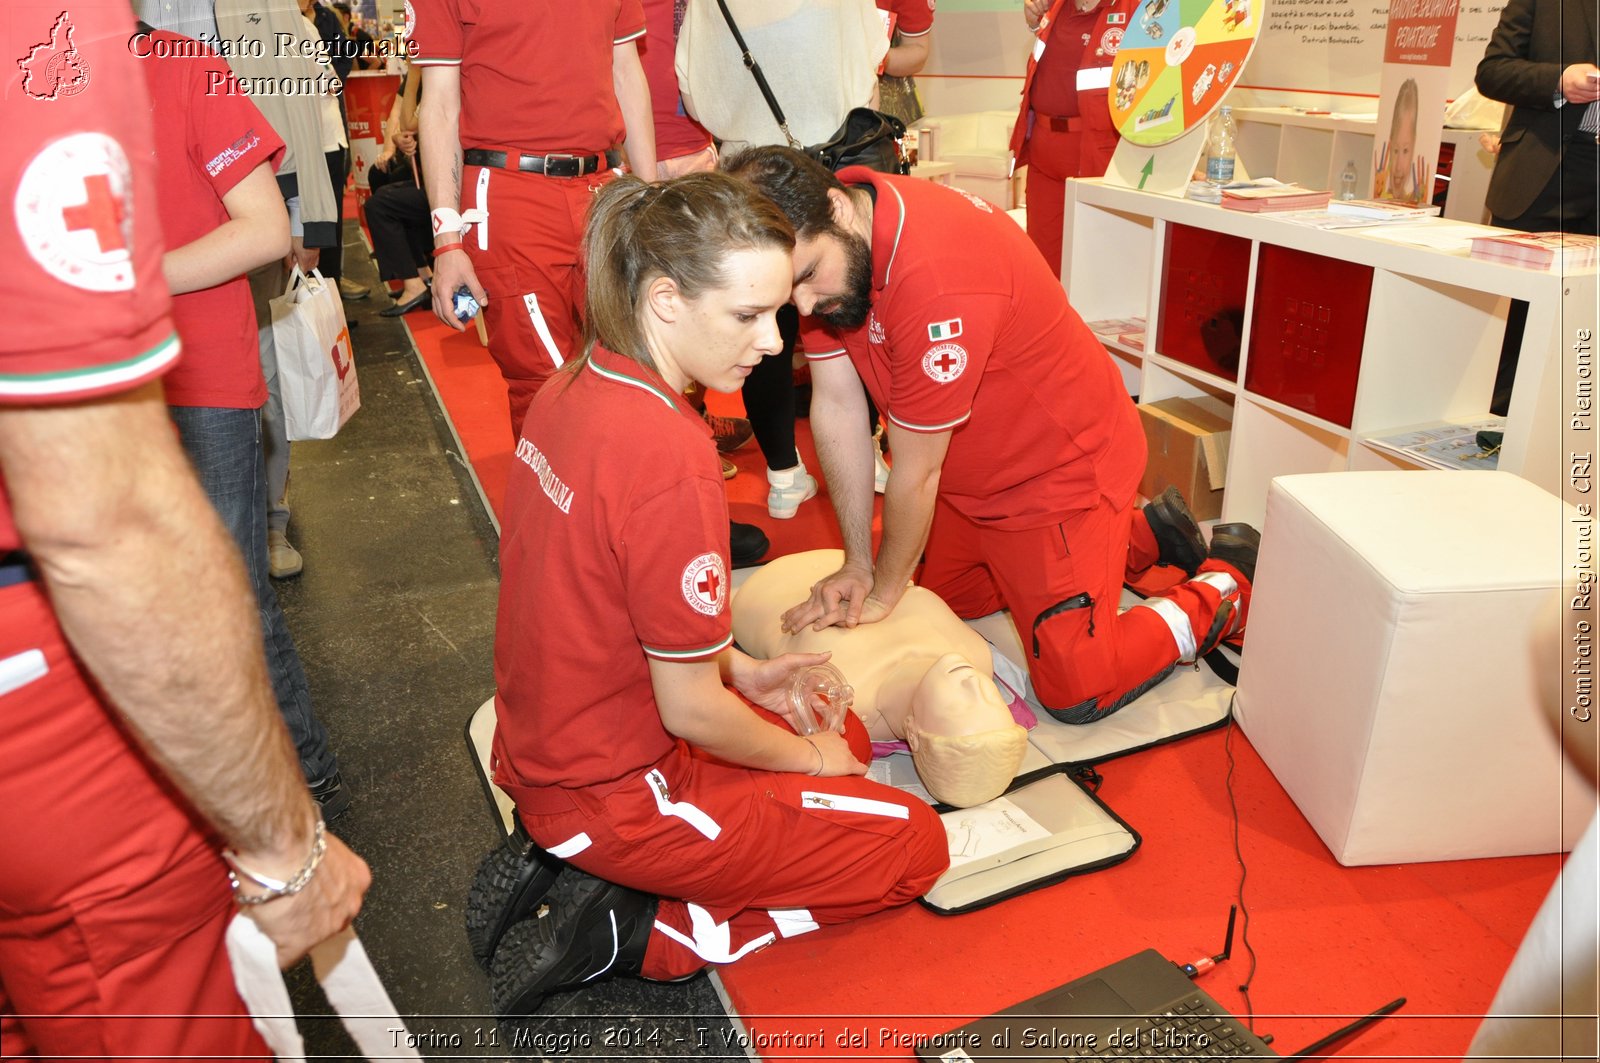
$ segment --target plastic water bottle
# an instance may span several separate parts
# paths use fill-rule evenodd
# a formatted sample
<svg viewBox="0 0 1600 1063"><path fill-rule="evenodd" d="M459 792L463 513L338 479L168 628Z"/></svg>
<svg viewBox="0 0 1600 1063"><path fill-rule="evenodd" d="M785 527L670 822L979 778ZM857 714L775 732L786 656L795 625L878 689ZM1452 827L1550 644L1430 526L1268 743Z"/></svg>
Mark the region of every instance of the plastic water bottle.
<svg viewBox="0 0 1600 1063"><path fill-rule="evenodd" d="M1235 146L1237 135L1237 128L1232 115L1231 106L1225 105L1220 108L1220 116L1213 120L1208 131L1205 174L1207 183L1215 189L1233 182L1235 166Z"/></svg>
<svg viewBox="0 0 1600 1063"><path fill-rule="evenodd" d="M1354 200L1356 196L1357 173L1354 161L1350 160L1347 164L1340 177L1338 199L1342 201Z"/></svg>

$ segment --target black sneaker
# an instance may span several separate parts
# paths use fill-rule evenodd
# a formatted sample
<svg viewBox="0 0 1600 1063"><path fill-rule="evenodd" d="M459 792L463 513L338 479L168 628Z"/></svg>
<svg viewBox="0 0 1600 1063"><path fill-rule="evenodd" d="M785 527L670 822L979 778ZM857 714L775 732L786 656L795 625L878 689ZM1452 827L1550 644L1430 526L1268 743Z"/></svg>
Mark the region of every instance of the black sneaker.
<svg viewBox="0 0 1600 1063"><path fill-rule="evenodd" d="M468 894L466 914L466 930L473 954L480 967L487 971L497 947L509 927L528 916L552 889L563 863L534 844L519 824L513 835L484 857Z"/></svg>
<svg viewBox="0 0 1600 1063"><path fill-rule="evenodd" d="M1233 566L1253 585L1255 575L1255 568L1260 546L1260 534L1256 529L1245 523L1218 524L1213 530L1209 556Z"/></svg>
<svg viewBox="0 0 1600 1063"><path fill-rule="evenodd" d="M604 881L569 866L564 868L536 915L513 924L501 941L491 964L491 995L496 1014L507 1019L533 1014L549 993L613 976L640 973L657 906L657 898Z"/></svg>
<svg viewBox="0 0 1600 1063"><path fill-rule="evenodd" d="M1206 542L1198 523L1177 488L1170 486L1141 510L1158 542L1159 563L1178 567L1192 577L1207 556Z"/></svg>
<svg viewBox="0 0 1600 1063"><path fill-rule="evenodd" d="M737 568L755 564L766 554L770 546L768 538L760 528L753 525L730 521L730 560L733 567Z"/></svg>
<svg viewBox="0 0 1600 1063"><path fill-rule="evenodd" d="M341 774L336 770L332 775L322 780L309 784L311 795L319 804L324 823L331 823L350 808L352 798L351 791L343 784Z"/></svg>

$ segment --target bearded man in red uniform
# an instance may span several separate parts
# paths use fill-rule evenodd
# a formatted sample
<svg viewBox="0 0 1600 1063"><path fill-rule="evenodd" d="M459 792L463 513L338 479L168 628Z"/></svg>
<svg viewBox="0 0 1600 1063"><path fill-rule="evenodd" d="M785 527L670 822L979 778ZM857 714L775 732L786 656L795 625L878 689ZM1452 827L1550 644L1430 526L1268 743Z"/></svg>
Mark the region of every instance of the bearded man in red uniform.
<svg viewBox="0 0 1600 1063"><path fill-rule="evenodd" d="M1134 504L1147 450L1138 415L1109 356L1066 301L1065 294L1021 229L978 197L931 183L852 167L835 175L797 151L766 146L733 157L726 166L772 198L796 227L794 303L807 318L801 333L813 373L812 425L844 539L846 563L785 616L785 628L873 622L894 609L927 547L921 582L967 619L1008 608L1029 653L1029 673L1040 702L1063 722L1086 723L1116 710L1182 664L1243 633L1258 537L1247 525L1220 526L1210 548L1175 491L1139 511ZM864 411L867 394L886 412L895 460L884 497L882 541L875 558L871 549L873 464ZM1159 562L1180 566L1193 578L1127 612L1118 613L1121 584Z"/></svg>

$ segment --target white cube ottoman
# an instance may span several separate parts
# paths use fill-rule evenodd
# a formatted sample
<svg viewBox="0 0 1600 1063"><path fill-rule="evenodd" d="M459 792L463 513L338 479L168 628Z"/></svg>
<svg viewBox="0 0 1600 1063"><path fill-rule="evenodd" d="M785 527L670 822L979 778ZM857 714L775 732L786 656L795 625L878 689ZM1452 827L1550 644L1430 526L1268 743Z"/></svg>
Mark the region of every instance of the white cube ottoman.
<svg viewBox="0 0 1600 1063"><path fill-rule="evenodd" d="M1236 705L1238 722L1254 746L1340 863L1354 865L1543 853L1571 849L1584 823L1561 812L1586 798L1585 788L1563 763L1559 746L1538 705L1536 674L1561 667L1561 646L1533 638L1535 614L1558 593L1562 572L1562 528L1575 512L1539 487L1506 472L1337 472L1279 477L1271 483Z"/></svg>

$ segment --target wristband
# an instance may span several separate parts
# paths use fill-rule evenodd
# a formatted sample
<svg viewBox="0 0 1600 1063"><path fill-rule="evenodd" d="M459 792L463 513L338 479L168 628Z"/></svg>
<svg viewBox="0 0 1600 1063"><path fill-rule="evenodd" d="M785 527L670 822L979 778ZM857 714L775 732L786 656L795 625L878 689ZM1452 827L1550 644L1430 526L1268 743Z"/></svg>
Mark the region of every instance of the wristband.
<svg viewBox="0 0 1600 1063"><path fill-rule="evenodd" d="M287 896L296 895L304 889L312 879L326 851L325 824L320 815L315 826L313 846L305 863L295 875L286 881L274 879L251 870L239 863L236 854L230 849L224 849L221 855L230 868L228 872L236 903L242 906L256 906ZM241 895L241 876L268 892L257 895Z"/></svg>
<svg viewBox="0 0 1600 1063"><path fill-rule="evenodd" d="M466 229L461 215L457 210L447 207L435 208L431 213L432 230L435 237L448 234L460 234Z"/></svg>
<svg viewBox="0 0 1600 1063"><path fill-rule="evenodd" d="M458 240L434 247L433 254L435 258L444 253L451 251L460 250L464 252L464 243L459 240Z"/></svg>
<svg viewBox="0 0 1600 1063"><path fill-rule="evenodd" d="M821 775L825 765L825 760L821 750L809 737L804 738L817 754L818 758L818 764L815 771L808 773L809 777L817 777Z"/></svg>

